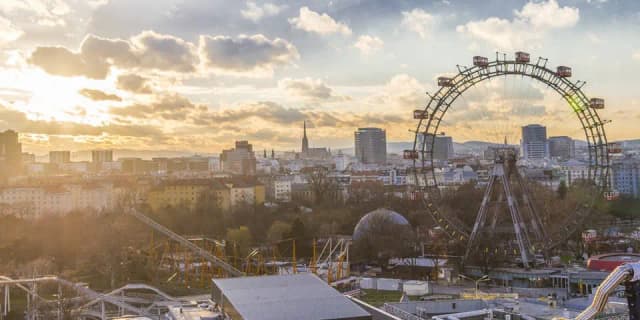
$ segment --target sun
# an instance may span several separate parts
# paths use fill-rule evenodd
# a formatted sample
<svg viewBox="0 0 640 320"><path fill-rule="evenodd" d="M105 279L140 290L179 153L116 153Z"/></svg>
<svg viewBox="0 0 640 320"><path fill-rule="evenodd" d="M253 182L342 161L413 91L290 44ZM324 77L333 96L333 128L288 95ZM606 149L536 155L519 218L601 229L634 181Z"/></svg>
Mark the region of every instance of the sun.
<svg viewBox="0 0 640 320"><path fill-rule="evenodd" d="M108 111L109 106L113 105L114 101L94 101L80 94L81 89L89 88L109 92L115 92L112 82L91 80L83 77L67 77L53 76L34 68L21 68L19 69L5 69L0 71L0 83L4 84L0 96L4 104L15 109L25 113L31 120L39 120L82 123L92 125L99 125L111 120Z"/></svg>

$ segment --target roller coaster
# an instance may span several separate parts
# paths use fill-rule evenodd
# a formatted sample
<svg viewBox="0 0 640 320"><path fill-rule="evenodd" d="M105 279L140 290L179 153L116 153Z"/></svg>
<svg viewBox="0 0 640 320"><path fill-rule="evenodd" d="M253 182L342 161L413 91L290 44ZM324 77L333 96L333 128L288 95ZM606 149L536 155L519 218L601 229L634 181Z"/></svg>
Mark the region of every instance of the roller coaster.
<svg viewBox="0 0 640 320"><path fill-rule="evenodd" d="M68 313L75 319L87 320L94 319L106 320L124 316L137 316L160 320L168 307L187 302L171 296L154 287L144 284L129 284L108 293L100 293L88 288L85 283L77 283L55 276L46 276L33 278L15 279L0 275L0 291L3 299L0 305L0 319L4 318L11 310L10 291L13 286L26 293L27 301L26 320L50 319L63 320L63 302L74 302L74 306ZM628 300L630 320L640 320L640 262L619 266L598 287L591 305L576 317L577 320L591 320L604 310L609 296L621 285L625 286ZM226 270L230 276L244 276L245 274L209 252L194 245L187 239L175 233L132 208L127 212L155 230L178 242L215 265ZM314 256L310 268L315 269L322 265L328 266L327 273L343 273L344 258L348 253L348 244L340 239L334 246L331 242L325 246L319 257ZM38 284L53 283L58 285L57 300L46 299L38 294ZM63 298L63 287L75 291L76 297ZM338 266L331 267L332 253L338 253ZM39 305L50 305L51 313L43 313ZM141 295L139 291L147 291L146 295Z"/></svg>

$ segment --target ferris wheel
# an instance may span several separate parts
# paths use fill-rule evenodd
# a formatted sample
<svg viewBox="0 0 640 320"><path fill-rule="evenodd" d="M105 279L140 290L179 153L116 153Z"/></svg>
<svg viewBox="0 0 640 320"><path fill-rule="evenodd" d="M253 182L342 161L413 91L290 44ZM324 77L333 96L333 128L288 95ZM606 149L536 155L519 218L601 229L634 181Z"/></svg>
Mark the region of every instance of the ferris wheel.
<svg viewBox="0 0 640 320"><path fill-rule="evenodd" d="M524 265L531 264L536 252L553 248L564 241L575 232L587 216L593 211L596 200L608 189L609 173L609 147L605 131L605 122L598 114L598 110L604 109L604 100L600 98L588 98L582 90L585 81L571 82L572 68L560 65L554 70L547 67L548 59L540 57L533 62L527 52L516 52L512 59L508 59L506 54L496 53L496 60L490 61L487 57L473 56L473 67L458 66L454 76L442 76L437 78L438 90L432 94L427 93L429 99L425 107L412 113L417 123L413 149L404 151L403 158L413 160L413 190L422 202L423 208L450 238L468 243L465 258L476 248L479 235L494 232L499 215L498 210L490 206L490 202L504 202L504 211L513 235L514 251L518 251ZM586 140L587 175L581 178L589 185L570 212L556 213L552 220L541 218L540 209L532 198L530 186L517 167L517 150L507 146L506 133L504 147L497 147L495 160L488 174L489 178L473 224L466 222L443 208L443 192L434 155L436 151L436 138L447 124L446 115L456 111L456 101L463 100L468 90L490 82L496 79L509 79L515 81L529 80L545 88L561 99L564 108L578 120L577 132ZM563 219L557 220L561 214Z"/></svg>

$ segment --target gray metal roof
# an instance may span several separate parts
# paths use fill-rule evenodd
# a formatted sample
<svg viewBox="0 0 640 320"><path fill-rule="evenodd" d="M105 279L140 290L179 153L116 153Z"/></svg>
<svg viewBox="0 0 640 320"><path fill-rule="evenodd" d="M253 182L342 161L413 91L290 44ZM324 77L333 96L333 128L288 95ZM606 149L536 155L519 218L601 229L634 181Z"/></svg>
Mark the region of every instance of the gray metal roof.
<svg viewBox="0 0 640 320"><path fill-rule="evenodd" d="M301 274L218 279L214 279L214 293L213 300L217 299L216 287L223 293L226 299L245 320L290 320L307 319L311 320L346 319L371 319L371 315L320 279L311 273L300 273Z"/></svg>

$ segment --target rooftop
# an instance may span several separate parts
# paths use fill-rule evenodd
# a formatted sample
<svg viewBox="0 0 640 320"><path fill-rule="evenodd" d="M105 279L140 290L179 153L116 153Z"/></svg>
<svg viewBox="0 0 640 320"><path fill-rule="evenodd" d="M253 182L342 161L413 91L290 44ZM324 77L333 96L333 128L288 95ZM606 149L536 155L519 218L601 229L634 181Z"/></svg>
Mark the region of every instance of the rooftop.
<svg viewBox="0 0 640 320"><path fill-rule="evenodd" d="M169 319L182 320L211 320L222 319L221 314L210 310L201 306L193 305L195 306L178 306L169 308Z"/></svg>
<svg viewBox="0 0 640 320"><path fill-rule="evenodd" d="M221 293L225 298L225 306L229 303L244 320L252 320L256 319L267 320L307 319L311 320L330 319L371 319L371 315L316 276L309 273L300 274L218 279L213 279L213 300L220 302Z"/></svg>

